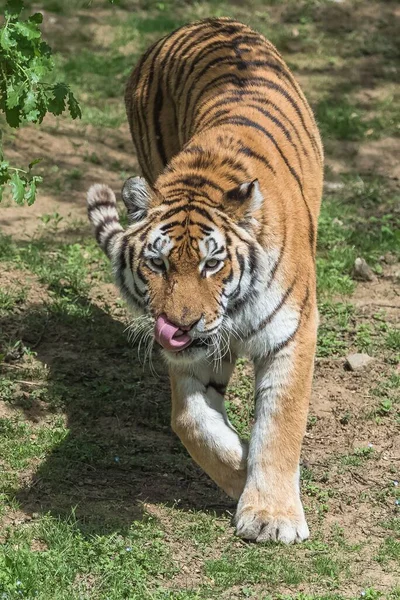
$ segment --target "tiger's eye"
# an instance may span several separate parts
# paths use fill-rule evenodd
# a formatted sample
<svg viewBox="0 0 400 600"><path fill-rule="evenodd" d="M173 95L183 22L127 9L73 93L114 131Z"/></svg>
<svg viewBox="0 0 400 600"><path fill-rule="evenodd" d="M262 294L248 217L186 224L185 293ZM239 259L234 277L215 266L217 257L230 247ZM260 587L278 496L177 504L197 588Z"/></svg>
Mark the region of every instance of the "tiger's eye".
<svg viewBox="0 0 400 600"><path fill-rule="evenodd" d="M212 269L216 267L220 262L219 260L215 259L209 259L205 264L206 268L208 268Z"/></svg>
<svg viewBox="0 0 400 600"><path fill-rule="evenodd" d="M164 267L164 263L163 259L156 257L155 258L151 258L150 261L155 267L160 268Z"/></svg>

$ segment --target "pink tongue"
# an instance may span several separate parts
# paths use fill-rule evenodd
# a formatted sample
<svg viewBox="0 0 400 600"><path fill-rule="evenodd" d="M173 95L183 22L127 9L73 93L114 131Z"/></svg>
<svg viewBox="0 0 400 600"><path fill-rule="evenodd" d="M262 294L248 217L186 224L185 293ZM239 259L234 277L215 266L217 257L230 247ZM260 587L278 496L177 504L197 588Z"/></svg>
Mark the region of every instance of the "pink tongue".
<svg viewBox="0 0 400 600"><path fill-rule="evenodd" d="M178 352L189 346L193 342L189 335L168 321L165 315L160 315L156 321L154 333L156 341L165 349L171 352Z"/></svg>

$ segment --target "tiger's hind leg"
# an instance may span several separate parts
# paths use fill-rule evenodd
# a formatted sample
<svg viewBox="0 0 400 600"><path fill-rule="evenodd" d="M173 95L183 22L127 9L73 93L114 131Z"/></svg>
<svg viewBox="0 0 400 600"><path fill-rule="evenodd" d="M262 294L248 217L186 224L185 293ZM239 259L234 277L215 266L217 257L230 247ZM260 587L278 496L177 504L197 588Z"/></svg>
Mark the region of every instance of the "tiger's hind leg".
<svg viewBox="0 0 400 600"><path fill-rule="evenodd" d="M293 341L276 353L273 359L267 357L256 362L256 418L250 441L247 466L248 472L245 488L239 501L235 518L236 532L240 537L258 542L270 540L288 543L299 542L310 536L300 497L299 480L299 463L302 440L305 432L313 368L316 334L316 320L315 316L308 319L301 327Z"/></svg>
<svg viewBox="0 0 400 600"><path fill-rule="evenodd" d="M179 437L191 456L216 483L232 498L238 499L243 491L246 479L247 444L243 442L229 421L225 411L223 393L233 369L233 364L225 363L221 374L219 371L217 382L213 380L215 375L212 371L203 379L204 383L188 371L170 369L170 373L172 392L172 428Z"/></svg>

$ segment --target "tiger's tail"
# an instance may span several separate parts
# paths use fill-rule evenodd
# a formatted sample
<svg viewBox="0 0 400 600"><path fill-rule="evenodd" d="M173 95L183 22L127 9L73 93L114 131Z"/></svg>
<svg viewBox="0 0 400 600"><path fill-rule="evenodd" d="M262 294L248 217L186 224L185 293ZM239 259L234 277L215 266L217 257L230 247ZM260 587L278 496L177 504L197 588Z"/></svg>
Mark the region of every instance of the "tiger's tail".
<svg viewBox="0 0 400 600"><path fill-rule="evenodd" d="M119 247L119 243L124 232L124 230L120 223L117 208L116 198L114 192L107 186L103 184L95 184L90 187L87 194L87 198L88 216L95 229L95 236L99 245L109 259L112 259L115 250Z"/></svg>

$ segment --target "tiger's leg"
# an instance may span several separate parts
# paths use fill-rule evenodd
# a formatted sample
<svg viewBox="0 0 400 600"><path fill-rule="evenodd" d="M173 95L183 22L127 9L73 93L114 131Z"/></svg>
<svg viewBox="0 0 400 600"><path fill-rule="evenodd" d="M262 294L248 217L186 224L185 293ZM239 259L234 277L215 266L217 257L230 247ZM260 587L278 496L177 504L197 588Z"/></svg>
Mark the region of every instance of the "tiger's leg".
<svg viewBox="0 0 400 600"><path fill-rule="evenodd" d="M246 478L246 469L247 447L229 421L225 411L223 394L230 377L234 364L224 363L222 372L214 373L202 374L201 379L196 377L188 370L170 368L170 373L172 393L172 428L179 437L191 456L216 483L230 496L236 499L240 497L244 487Z"/></svg>
<svg viewBox="0 0 400 600"><path fill-rule="evenodd" d="M271 540L289 543L302 541L309 536L309 532L300 498L299 477L299 463L302 440L305 432L313 369L316 333L316 318L309 318L299 330L294 340L275 354L274 358L256 361L256 419L251 436L248 459L248 474L245 488L239 501L235 518L236 532L242 538L259 541Z"/></svg>

